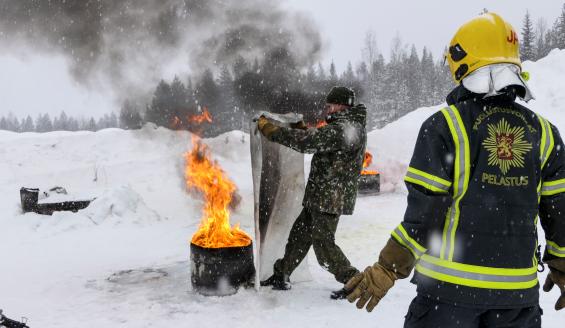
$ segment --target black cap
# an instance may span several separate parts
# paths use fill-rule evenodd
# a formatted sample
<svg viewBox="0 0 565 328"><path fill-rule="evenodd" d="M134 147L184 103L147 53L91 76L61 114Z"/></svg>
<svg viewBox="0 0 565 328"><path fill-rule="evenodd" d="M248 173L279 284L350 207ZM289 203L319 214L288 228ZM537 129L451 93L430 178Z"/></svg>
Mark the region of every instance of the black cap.
<svg viewBox="0 0 565 328"><path fill-rule="evenodd" d="M355 94L353 90L349 88L345 87L335 86L330 91L326 97L326 103L335 104L339 104L349 106L353 106L355 103Z"/></svg>

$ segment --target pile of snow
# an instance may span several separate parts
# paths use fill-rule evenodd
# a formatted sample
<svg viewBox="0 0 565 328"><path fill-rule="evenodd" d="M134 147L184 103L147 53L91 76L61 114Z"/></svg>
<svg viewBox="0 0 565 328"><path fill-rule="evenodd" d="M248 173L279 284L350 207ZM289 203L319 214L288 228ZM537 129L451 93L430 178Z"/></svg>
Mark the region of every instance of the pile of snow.
<svg viewBox="0 0 565 328"><path fill-rule="evenodd" d="M141 224L159 221L160 217L158 213L148 207L144 202L142 197L129 186L121 186L104 193L96 199L84 210L79 214L85 216L97 225L109 222L113 224L128 223Z"/></svg>
<svg viewBox="0 0 565 328"><path fill-rule="evenodd" d="M238 327L325 327L358 326L400 327L416 288L406 279L398 282L373 313L369 314L344 301L331 301L328 294L341 286L311 258L309 262L313 280L294 284L289 292L277 292L268 288L243 290L230 297L205 297L192 292L189 283L189 240L198 227L201 218L202 200L186 192L183 154L191 147L190 134L147 126L139 131L106 130L97 132L54 132L45 134L0 132L0 255L2 266L0 270L0 307L10 317L28 316L30 327L150 327L197 326L202 328L223 326ZM370 134L368 148L375 156L375 164L382 173L387 193L374 197L359 197L354 215L342 217L336 237L337 242L354 265L362 269L376 260L391 231L402 219L406 203L402 180L421 123L442 106L420 109L385 127ZM253 204L249 136L240 132L231 132L206 141L214 157L234 181L242 198L240 206L232 215L232 223L241 223L241 228L253 235ZM546 59L524 65L532 74L531 85L538 99L529 105L565 131L565 101L562 87L565 83L565 51L554 51ZM77 213L56 213L52 216L21 214L19 192L21 186L30 187L63 186L72 194L95 196L96 200L87 208ZM559 327L563 321L552 307L559 293L554 290L551 294L542 293L541 303L545 311L543 327Z"/></svg>

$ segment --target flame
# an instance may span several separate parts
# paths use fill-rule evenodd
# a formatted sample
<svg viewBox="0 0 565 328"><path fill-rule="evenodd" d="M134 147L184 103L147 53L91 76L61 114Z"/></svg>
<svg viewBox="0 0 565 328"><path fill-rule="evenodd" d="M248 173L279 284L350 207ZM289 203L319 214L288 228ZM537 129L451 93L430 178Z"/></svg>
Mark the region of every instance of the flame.
<svg viewBox="0 0 565 328"><path fill-rule="evenodd" d="M202 113L198 115L193 115L188 118L188 121L193 123L200 124L204 122L212 123L213 121L212 117L206 106L202 108L204 109L203 110Z"/></svg>
<svg viewBox="0 0 565 328"><path fill-rule="evenodd" d="M378 174L378 172L374 170L366 170L372 163L373 157L371 153L369 152L365 152L363 164L363 169L361 173L363 175L374 175Z"/></svg>
<svg viewBox="0 0 565 328"><path fill-rule="evenodd" d="M205 202L202 220L199 229L193 236L191 242L196 245L207 248L243 247L251 244L251 239L245 232L240 229L238 224L233 227L230 226L229 218L230 214L228 207L232 199L232 195L236 189L235 185L227 176L217 162L211 160L209 147L202 143L198 138L193 136L192 141L193 149L185 154L186 165L185 172L185 178L187 187L191 190L197 190L203 193Z"/></svg>
<svg viewBox="0 0 565 328"><path fill-rule="evenodd" d="M316 123L317 124L309 123L308 122L307 127L310 128L320 128L327 125L328 124L325 120L321 120Z"/></svg>

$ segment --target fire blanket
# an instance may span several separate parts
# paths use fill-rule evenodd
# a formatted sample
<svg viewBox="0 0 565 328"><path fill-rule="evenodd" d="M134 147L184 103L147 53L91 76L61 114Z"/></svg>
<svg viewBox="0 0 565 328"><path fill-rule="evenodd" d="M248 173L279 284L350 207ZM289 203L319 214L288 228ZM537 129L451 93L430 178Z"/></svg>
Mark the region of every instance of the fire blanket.
<svg viewBox="0 0 565 328"><path fill-rule="evenodd" d="M301 211L305 185L304 168L304 155L284 146L268 141L258 130L255 118L251 123L250 136L254 198L256 261L256 268L257 272L256 287L259 281L268 278L273 272L273 265L277 258L282 258L287 239L293 224ZM282 126L288 126L301 120L301 116L294 114L279 115L270 113L261 113ZM311 280L306 258L294 272L291 277L293 282Z"/></svg>

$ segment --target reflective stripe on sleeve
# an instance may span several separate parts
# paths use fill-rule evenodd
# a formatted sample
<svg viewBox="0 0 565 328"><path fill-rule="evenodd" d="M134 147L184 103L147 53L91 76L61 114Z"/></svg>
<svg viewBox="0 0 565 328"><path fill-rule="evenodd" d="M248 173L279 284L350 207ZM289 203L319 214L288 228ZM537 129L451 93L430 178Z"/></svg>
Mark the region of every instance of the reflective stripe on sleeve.
<svg viewBox="0 0 565 328"><path fill-rule="evenodd" d="M394 239L409 250L410 250L416 259L418 259L428 250L422 246L411 237L406 231L402 225L399 225L391 234Z"/></svg>
<svg viewBox="0 0 565 328"><path fill-rule="evenodd" d="M543 182L541 189L541 195L544 196L549 196L565 192L565 179L559 179L561 180L549 181Z"/></svg>
<svg viewBox="0 0 565 328"><path fill-rule="evenodd" d="M531 288L537 285L537 266L529 268L521 269L498 268L477 266L452 262L444 260L424 254L415 269L421 274L437 280L459 285L478 288L499 289L524 289Z"/></svg>
<svg viewBox="0 0 565 328"><path fill-rule="evenodd" d="M542 141L540 145L541 149L540 158L542 166L542 170L544 168L549 158L554 146L554 140L552 131L551 126L547 120L542 117L538 115L538 117L542 126Z"/></svg>
<svg viewBox="0 0 565 328"><path fill-rule="evenodd" d="M565 257L565 247L561 247L554 242L547 240L547 243L546 248L548 253L555 256L560 257Z"/></svg>
<svg viewBox="0 0 565 328"><path fill-rule="evenodd" d="M554 139L552 131L551 126L547 120L542 117L543 116L538 115L541 127L541 131L540 154L541 170L543 170L547 162L554 147ZM543 188L546 183L544 183L540 180L537 190L538 190L538 203L542 196L547 196L559 193L558 192L545 194Z"/></svg>
<svg viewBox="0 0 565 328"><path fill-rule="evenodd" d="M450 188L452 184L451 182L441 178L411 167L409 167L405 177L405 181L419 185L425 188L435 192L443 193L447 193Z"/></svg>

